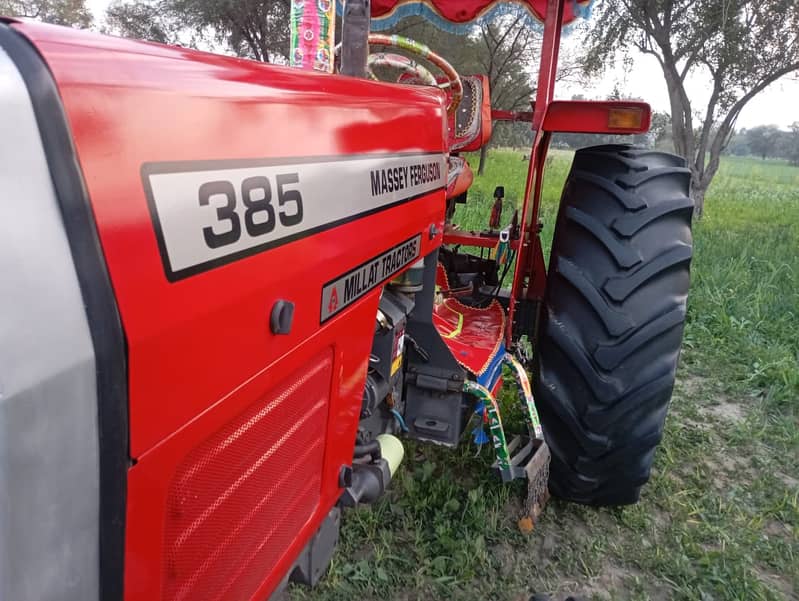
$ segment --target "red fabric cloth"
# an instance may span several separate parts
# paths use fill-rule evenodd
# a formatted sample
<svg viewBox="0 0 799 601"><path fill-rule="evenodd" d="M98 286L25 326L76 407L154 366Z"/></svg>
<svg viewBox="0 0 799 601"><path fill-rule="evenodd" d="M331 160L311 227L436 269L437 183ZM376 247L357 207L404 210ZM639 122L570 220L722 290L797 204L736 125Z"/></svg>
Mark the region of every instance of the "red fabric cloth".
<svg viewBox="0 0 799 601"><path fill-rule="evenodd" d="M436 288L441 289L448 291L450 287L446 270L443 265L439 262L437 263L436 278Z"/></svg>
<svg viewBox="0 0 799 601"><path fill-rule="evenodd" d="M446 198L450 199L460 195L468 190L473 183L474 175L469 165L462 157L450 156L449 161L448 181L447 185Z"/></svg>
<svg viewBox="0 0 799 601"><path fill-rule="evenodd" d="M383 17L389 14L400 4L416 3L424 3L431 7L445 20L457 23L463 23L473 20L500 2L496 0L423 0L423 2L419 0L371 0L371 12L373 17ZM547 0L518 0L517 3L524 6L538 19L543 21L546 14ZM564 24L571 22L575 17L573 3L567 0L564 9Z"/></svg>
<svg viewBox="0 0 799 601"><path fill-rule="evenodd" d="M503 307L495 300L486 308L482 309L465 305L453 298L448 298L434 307L433 323L445 343L458 363L474 374L481 375L486 369L497 352L503 337L505 321Z"/></svg>

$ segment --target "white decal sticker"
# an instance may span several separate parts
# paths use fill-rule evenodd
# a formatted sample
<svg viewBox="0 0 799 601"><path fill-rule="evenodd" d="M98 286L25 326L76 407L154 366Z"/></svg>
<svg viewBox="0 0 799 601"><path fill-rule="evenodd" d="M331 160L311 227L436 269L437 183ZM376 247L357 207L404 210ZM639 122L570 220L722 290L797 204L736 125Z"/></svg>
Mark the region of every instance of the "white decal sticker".
<svg viewBox="0 0 799 601"><path fill-rule="evenodd" d="M416 261L420 255L421 245L421 235L418 235L386 251L325 285L322 290L320 323L327 320L379 285L406 266Z"/></svg>
<svg viewBox="0 0 799 601"><path fill-rule="evenodd" d="M419 154L273 160L213 161L175 163L148 163L142 167L142 176L167 276L171 282L391 207L444 187L446 183L446 166L444 154Z"/></svg>

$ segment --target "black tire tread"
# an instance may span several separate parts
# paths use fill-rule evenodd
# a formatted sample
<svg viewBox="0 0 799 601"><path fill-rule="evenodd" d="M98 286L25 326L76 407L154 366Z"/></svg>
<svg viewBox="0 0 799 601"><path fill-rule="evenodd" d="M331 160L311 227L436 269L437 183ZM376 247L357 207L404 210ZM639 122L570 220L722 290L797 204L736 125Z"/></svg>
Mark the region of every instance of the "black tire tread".
<svg viewBox="0 0 799 601"><path fill-rule="evenodd" d="M576 502L593 505L622 505L636 502L650 474L654 452L661 439L673 385L685 318L692 244L690 233L693 204L688 195L690 175L683 159L670 154L623 145L603 145L577 151L565 188L555 230L546 291L535 347L535 390L545 434L551 449L550 488L554 494Z"/></svg>
<svg viewBox="0 0 799 601"><path fill-rule="evenodd" d="M693 201L686 197L684 198L678 198L669 203L665 203L640 212L623 216L615 220L612 225L612 229L621 236L629 238L646 226L655 220L667 214L680 211L693 213Z"/></svg>
<svg viewBox="0 0 799 601"><path fill-rule="evenodd" d="M603 288L610 298L618 302L623 301L651 279L681 263L690 262L692 255L692 249L690 245L678 244L672 248L662 253L635 271L628 274L608 278Z"/></svg>
<svg viewBox="0 0 799 601"><path fill-rule="evenodd" d="M603 189L613 196L621 205L628 209L633 210L642 209L647 207L646 201L628 192L615 182L594 174L587 171L575 170L571 171L570 178L588 183Z"/></svg>
<svg viewBox="0 0 799 601"><path fill-rule="evenodd" d="M626 246L615 237L603 224L586 213L572 206L566 208L566 218L580 225L589 232L599 241L603 244L619 266L628 268L636 265L642 261L642 256L639 252Z"/></svg>
<svg viewBox="0 0 799 601"><path fill-rule="evenodd" d="M607 331L615 336L619 336L631 329L633 325L628 316L616 310L600 291L582 272L576 265L567 259L562 258L557 267L557 272L570 283L581 294L592 307L603 322Z"/></svg>
<svg viewBox="0 0 799 601"><path fill-rule="evenodd" d="M685 317L685 306L677 306L671 311L661 315L639 329L632 335L621 341L610 343L599 343L593 354L596 363L605 370L612 370L618 367L624 359L628 357L635 351L670 329L684 323Z"/></svg>
<svg viewBox="0 0 799 601"><path fill-rule="evenodd" d="M676 173L683 173L690 176L690 170L686 168L676 167L659 167L641 171L635 171L629 174L616 177L614 181L626 190L638 187L657 178L664 177L671 177Z"/></svg>

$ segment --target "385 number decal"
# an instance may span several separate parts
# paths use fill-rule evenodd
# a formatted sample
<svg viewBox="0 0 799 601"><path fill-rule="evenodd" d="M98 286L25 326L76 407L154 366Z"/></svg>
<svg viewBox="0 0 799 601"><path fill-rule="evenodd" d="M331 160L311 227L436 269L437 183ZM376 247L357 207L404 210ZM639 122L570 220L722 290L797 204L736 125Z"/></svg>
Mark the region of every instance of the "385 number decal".
<svg viewBox="0 0 799 601"><path fill-rule="evenodd" d="M329 157L299 157L280 159L234 159L143 163L141 175L166 276L172 282L341 226L349 222L443 190L446 184L446 159L442 153L416 153L348 155Z"/></svg>
<svg viewBox="0 0 799 601"><path fill-rule="evenodd" d="M267 176L253 176L242 180L240 187L240 197L232 182L225 180L220 180L203 183L199 188L198 199L200 207L211 206L216 208L217 225L203 227L203 237L208 248L214 249L238 242L242 235L242 225L238 207L239 198L245 208L243 214L244 228L249 236L254 238L274 232L278 218L281 226L288 227L299 225L303 218L303 203L300 189L286 187L299 184L299 173L284 173L275 175L277 195L277 212L273 202L272 184Z"/></svg>

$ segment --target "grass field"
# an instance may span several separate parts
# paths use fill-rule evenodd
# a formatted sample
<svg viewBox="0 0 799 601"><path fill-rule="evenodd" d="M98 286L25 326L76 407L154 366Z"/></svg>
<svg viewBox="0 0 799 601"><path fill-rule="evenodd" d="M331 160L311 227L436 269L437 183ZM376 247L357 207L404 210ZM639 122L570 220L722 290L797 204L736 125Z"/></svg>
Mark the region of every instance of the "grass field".
<svg viewBox="0 0 799 601"><path fill-rule="evenodd" d="M748 159L725 159L707 197L705 217L695 227L695 249L685 342L665 438L658 451L651 480L638 506L598 510L551 501L533 535L522 535L515 526L524 486L503 486L489 473L490 448L478 455L470 443L453 452L422 445L408 445L406 460L387 497L376 505L345 513L341 543L325 581L314 591L292 588L291 599L524 600L533 592L547 592L560 599L571 593L597 599L773 600L799 598L799 168ZM509 207L520 200L526 167L520 152L492 150L485 176L477 178L468 205L459 207L455 220L466 226L484 227L494 185L504 184ZM571 161L568 152L554 152L548 169L542 211L545 245L549 245L560 191Z"/></svg>

